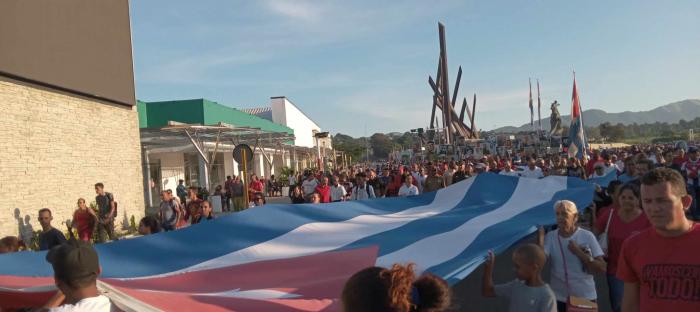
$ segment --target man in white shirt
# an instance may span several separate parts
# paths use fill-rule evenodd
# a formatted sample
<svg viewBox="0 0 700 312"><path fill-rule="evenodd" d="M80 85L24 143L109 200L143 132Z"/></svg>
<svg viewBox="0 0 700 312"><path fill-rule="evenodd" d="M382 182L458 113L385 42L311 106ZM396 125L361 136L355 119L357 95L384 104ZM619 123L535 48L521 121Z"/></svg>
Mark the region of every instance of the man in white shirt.
<svg viewBox="0 0 700 312"><path fill-rule="evenodd" d="M618 159L618 156L614 154L610 156L611 162L618 174L622 173L624 170L624 162L622 159Z"/></svg>
<svg viewBox="0 0 700 312"><path fill-rule="evenodd" d="M296 178L296 174L295 176L294 171L290 171L290 174L288 175L289 187L289 192L287 196L291 197L293 190L297 183Z"/></svg>
<svg viewBox="0 0 700 312"><path fill-rule="evenodd" d="M536 166L536 162L533 158L528 161L528 167L524 168L524 169L520 174L521 177L530 178L543 178L544 176L542 169Z"/></svg>
<svg viewBox="0 0 700 312"><path fill-rule="evenodd" d="M598 163L594 165L594 171L590 176L589 174L589 179L597 178L601 178L607 176L606 170L605 169L605 165L601 163Z"/></svg>
<svg viewBox="0 0 700 312"><path fill-rule="evenodd" d="M606 177L609 173L613 172L617 172L619 171L617 166L613 160L613 156L611 155L606 155L604 158L604 163L602 164L604 169L604 174Z"/></svg>
<svg viewBox="0 0 700 312"><path fill-rule="evenodd" d="M57 312L80 311L116 311L115 307L106 296L102 295L97 288L96 279L101 272L96 251L89 243L77 240L71 240L50 250L46 257L47 261L52 264L54 272L54 278L56 286L59 290L56 294L44 307L50 311Z"/></svg>
<svg viewBox="0 0 700 312"><path fill-rule="evenodd" d="M453 176L456 170L456 167L454 161L451 161L443 174L443 177L445 181L445 185L448 186L452 184L453 182Z"/></svg>
<svg viewBox="0 0 700 312"><path fill-rule="evenodd" d="M302 190L304 194L305 197L307 197L313 193L315 192L315 190L319 183L315 178L313 174L309 172L309 174L302 184Z"/></svg>
<svg viewBox="0 0 700 312"><path fill-rule="evenodd" d="M499 172L500 175L513 176L519 176L518 172L512 169L512 166L510 161L505 161L503 170Z"/></svg>
<svg viewBox="0 0 700 312"><path fill-rule="evenodd" d="M412 178L416 181L419 192L423 192L423 185L425 178L422 168L420 168L418 164L413 164L413 171L411 172Z"/></svg>
<svg viewBox="0 0 700 312"><path fill-rule="evenodd" d="M352 189L351 196L351 200L356 200L371 199L376 198L372 185L367 184L366 175L363 173L359 173L356 178L356 186Z"/></svg>
<svg viewBox="0 0 700 312"><path fill-rule="evenodd" d="M414 196L419 194L419 190L416 186L412 184L412 176L409 174L404 174L402 177L402 185L399 190L398 192L398 196L402 197L403 196Z"/></svg>
<svg viewBox="0 0 700 312"><path fill-rule="evenodd" d="M347 193L344 186L339 184L339 178L336 176L333 177L333 182L330 188L330 196L331 202L335 202L344 201L346 197Z"/></svg>

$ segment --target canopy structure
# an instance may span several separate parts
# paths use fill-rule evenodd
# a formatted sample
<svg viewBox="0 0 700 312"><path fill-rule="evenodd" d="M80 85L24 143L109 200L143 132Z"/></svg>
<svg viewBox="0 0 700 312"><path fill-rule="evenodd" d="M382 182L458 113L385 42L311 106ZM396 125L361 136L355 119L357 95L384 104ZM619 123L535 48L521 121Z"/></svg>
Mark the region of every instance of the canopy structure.
<svg viewBox="0 0 700 312"><path fill-rule="evenodd" d="M210 162L204 153L206 148L213 143L216 146L222 144L236 145L241 144L247 144L252 147L257 146L269 148L277 148L280 144L285 144L289 145L294 139L294 135L284 132L278 132L268 131L257 128L242 126L236 126L220 122L213 125L189 124L172 121L168 121L168 126L160 128L141 128L141 143L143 147L147 149L172 148L193 145L205 160L208 164Z"/></svg>
<svg viewBox="0 0 700 312"><path fill-rule="evenodd" d="M255 151L263 155L268 164L272 165L272 161L268 155L268 150L280 151L283 156L286 151L294 153L298 152L305 153L313 152L313 149L296 147L290 144L294 141L294 135L286 132L267 131L259 128L232 125L221 122L212 125L190 124L173 121L169 121L165 127L159 128L144 128L140 130L142 147L144 151L144 178L146 182L150 181L150 174L148 154L152 152L169 152L189 150L194 148L206 165L203 172L204 180L203 186L211 190L209 174L219 151L231 151L236 145L247 144ZM151 198L151 194L146 194L147 198Z"/></svg>

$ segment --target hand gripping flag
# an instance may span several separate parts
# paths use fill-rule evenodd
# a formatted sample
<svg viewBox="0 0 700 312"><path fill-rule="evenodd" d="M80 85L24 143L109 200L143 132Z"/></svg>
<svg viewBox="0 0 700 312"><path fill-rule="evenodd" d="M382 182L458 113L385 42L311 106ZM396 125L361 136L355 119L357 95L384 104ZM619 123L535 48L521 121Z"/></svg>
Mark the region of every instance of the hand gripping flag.
<svg viewBox="0 0 700 312"><path fill-rule="evenodd" d="M452 285L464 278L482 263L489 249L501 252L536 230L536 225L554 224L553 202L567 198L583 209L592 201L594 185L577 178L555 177L528 179L487 173L462 181L447 188L417 196L321 204L267 205L224 216L180 230L96 245L103 273L98 284L121 309L136 311L225 311L338 311L340 294L345 281L356 272L371 265L388 266L394 263L415 263L418 272L430 272L444 278ZM51 296L54 290L51 266L45 260L46 252L22 252L0 255L0 307L9 308L40 306Z"/></svg>
<svg viewBox="0 0 700 312"><path fill-rule="evenodd" d="M574 78L572 97L572 103L571 124L570 124L568 140L569 140L568 153L568 157L575 157L579 159L586 157L587 143L584 128L582 115L582 111L580 106L580 102L577 90L575 76Z"/></svg>

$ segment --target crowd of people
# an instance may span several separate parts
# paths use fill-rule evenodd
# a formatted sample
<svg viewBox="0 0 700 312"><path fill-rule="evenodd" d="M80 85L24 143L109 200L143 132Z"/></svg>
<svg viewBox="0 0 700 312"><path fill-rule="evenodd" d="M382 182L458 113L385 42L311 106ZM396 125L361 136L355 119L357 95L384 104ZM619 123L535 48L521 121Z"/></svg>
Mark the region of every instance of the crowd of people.
<svg viewBox="0 0 700 312"><path fill-rule="evenodd" d="M541 226L537 233L537 243L518 246L512 256L516 279L502 284L494 284L492 276L496 256L490 252L485 263L482 292L485 297L504 297L509 299L511 311L566 311L599 301L593 275L607 275L611 311L700 311L700 255L697 248L700 236L696 198L699 191L698 172L700 165L698 150L692 147L687 150L660 145L595 151L584 161L559 155L527 155L523 153L509 157L490 156L447 161L419 161L411 164L394 162L338 169L327 172L310 170L289 177L290 190L288 195L293 203L324 203L385 197L410 196L432 192L477 175L487 173L533 178L557 175L588 179L614 175L613 182L596 187L596 194L590 206L592 219L585 223L581 219L580 207L568 200L560 200L552 207L557 224L549 231ZM415 276L413 266L397 264L390 268L373 267L360 271L348 280L342 294L342 304L345 311L444 311L450 307L450 290L445 281L430 274ZM82 198L78 200L72 226L78 235L67 240L63 233L51 226L51 210L43 209L38 213L42 231L39 240L40 250L67 249L61 253L89 253L93 232L99 233L98 242L112 237L117 205L113 195L104 191L104 184L95 184L97 210L93 211ZM144 235L191 226L214 218L210 202L200 197L198 187L186 188L181 181L174 195L171 190L162 191L158 214L141 219L138 231ZM239 211L251 207L240 199L245 187L238 177L228 177L226 184L213 194L222 196L225 211ZM84 299L73 297L77 287L92 287L91 281L76 283L60 278L57 270L66 270L49 258L57 273L56 282L63 294L62 299L52 301L79 305ZM253 174L247 189L254 206L265 205L266 186ZM22 241L12 237L0 239L0 252L10 252L22 249ZM549 261L550 281L546 283L540 275ZM90 269L90 277L99 275L99 270Z"/></svg>

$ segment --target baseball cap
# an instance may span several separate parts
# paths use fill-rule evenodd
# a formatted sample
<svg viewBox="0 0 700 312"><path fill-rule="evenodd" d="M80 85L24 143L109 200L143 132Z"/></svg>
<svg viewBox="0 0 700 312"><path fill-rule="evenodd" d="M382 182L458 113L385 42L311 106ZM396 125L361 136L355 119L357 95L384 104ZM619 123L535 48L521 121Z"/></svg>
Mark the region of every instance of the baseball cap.
<svg viewBox="0 0 700 312"><path fill-rule="evenodd" d="M698 152L698 151L697 147L691 146L693 147L689 147L688 149L688 153L691 153Z"/></svg>
<svg viewBox="0 0 700 312"><path fill-rule="evenodd" d="M91 244L78 240L72 239L51 249L47 254L46 259L53 267L55 277L61 280L70 281L88 277L91 275L97 276L100 270L98 256Z"/></svg>

